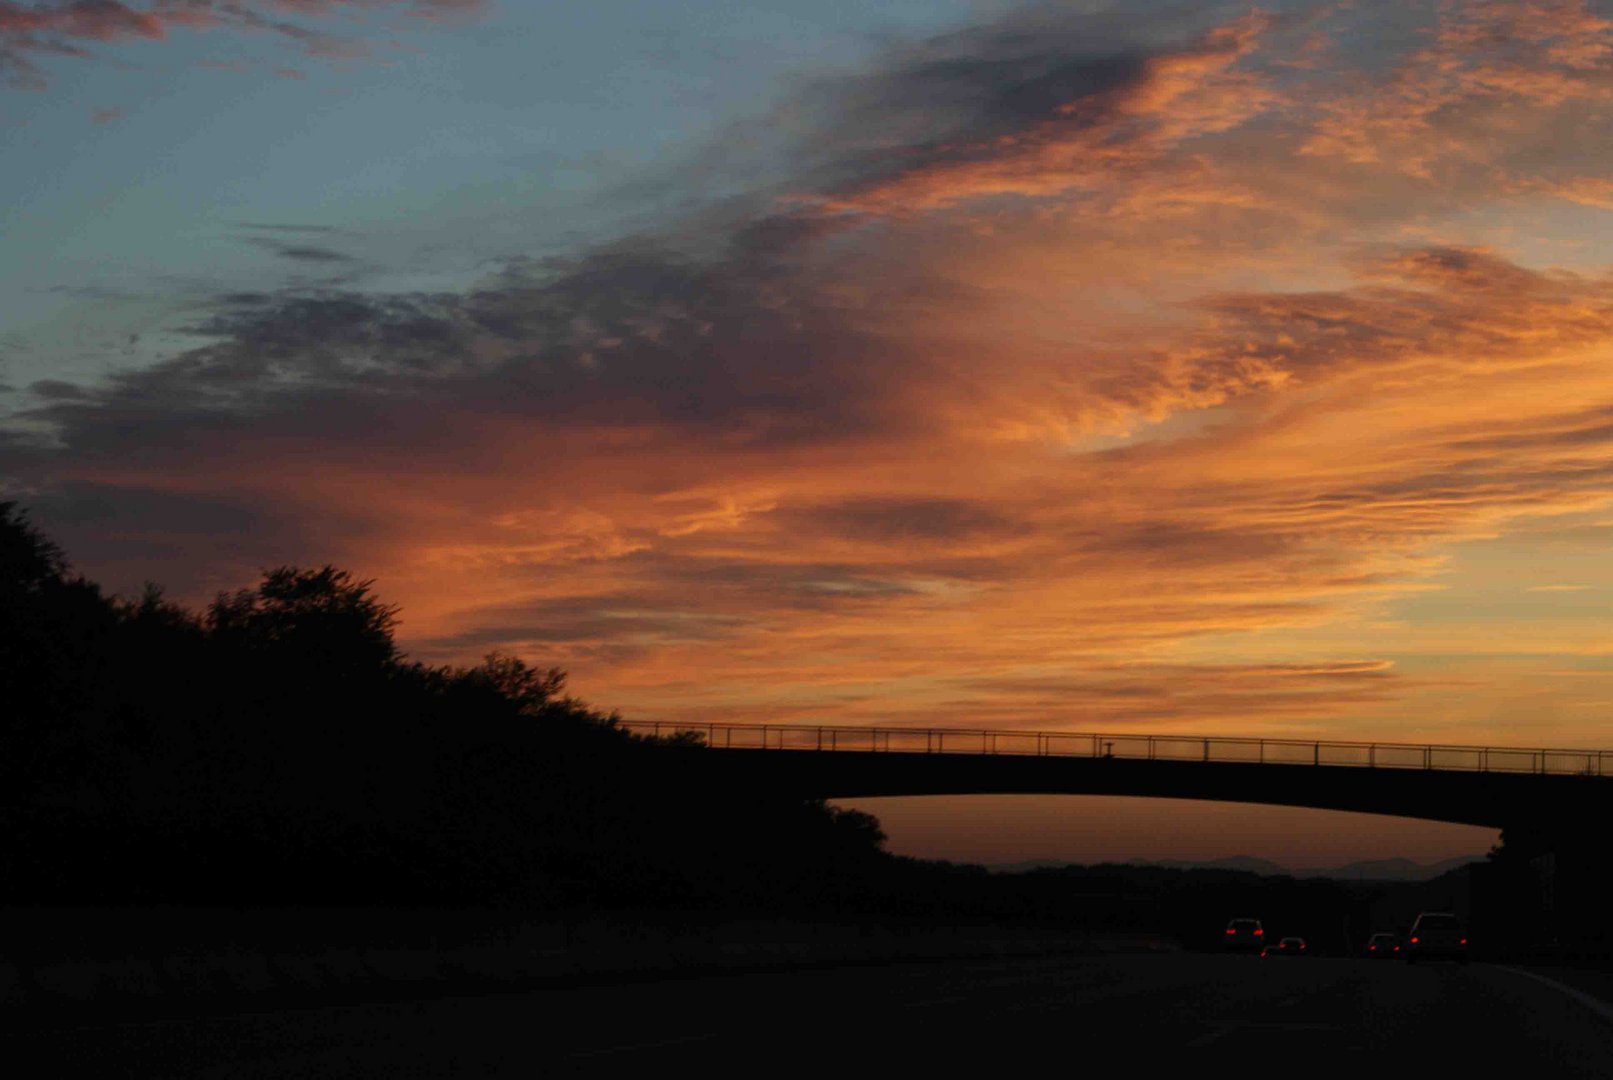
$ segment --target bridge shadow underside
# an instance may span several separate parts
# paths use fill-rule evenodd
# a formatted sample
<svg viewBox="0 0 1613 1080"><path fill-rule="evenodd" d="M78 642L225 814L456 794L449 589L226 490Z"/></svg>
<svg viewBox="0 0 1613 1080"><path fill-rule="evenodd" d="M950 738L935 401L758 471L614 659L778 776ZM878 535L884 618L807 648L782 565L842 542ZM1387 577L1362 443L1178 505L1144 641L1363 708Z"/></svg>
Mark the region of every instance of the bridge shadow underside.
<svg viewBox="0 0 1613 1080"><path fill-rule="evenodd" d="M1024 794L1117 795L1267 804L1389 815L1496 828L1512 827L1529 822L1568 824L1600 819L1613 804L1613 778L1411 769L980 754L738 749L698 750L704 767L744 777L745 782L816 798L837 799L925 795Z"/></svg>

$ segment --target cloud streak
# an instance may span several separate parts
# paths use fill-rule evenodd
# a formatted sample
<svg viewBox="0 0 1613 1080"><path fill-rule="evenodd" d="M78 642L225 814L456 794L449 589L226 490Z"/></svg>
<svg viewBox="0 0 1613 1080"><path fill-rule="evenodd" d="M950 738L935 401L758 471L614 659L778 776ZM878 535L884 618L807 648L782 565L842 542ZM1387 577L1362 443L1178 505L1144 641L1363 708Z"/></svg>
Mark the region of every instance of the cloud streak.
<svg viewBox="0 0 1613 1080"><path fill-rule="evenodd" d="M104 55L90 46L128 47L167 39L177 32L204 33L268 34L306 56L328 59L355 59L369 54L365 40L328 32L323 26L337 20L394 12L436 21L473 16L486 7L478 0L159 0L143 4L126 4L116 0L46 0L30 3L0 1L0 78L15 88L43 89L49 77L39 62L49 57L67 57L90 62Z"/></svg>

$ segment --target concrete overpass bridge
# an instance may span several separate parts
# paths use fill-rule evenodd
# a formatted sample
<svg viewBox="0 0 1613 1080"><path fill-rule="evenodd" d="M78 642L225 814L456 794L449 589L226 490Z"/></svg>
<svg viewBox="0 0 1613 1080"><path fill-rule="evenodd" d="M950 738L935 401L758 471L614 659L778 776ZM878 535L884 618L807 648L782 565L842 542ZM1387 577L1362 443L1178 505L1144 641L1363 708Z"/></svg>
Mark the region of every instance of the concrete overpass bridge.
<svg viewBox="0 0 1613 1080"><path fill-rule="evenodd" d="M1122 795L1270 804L1383 814L1498 828L1599 830L1613 807L1613 751L1159 735L827 726L625 722L622 726L637 735L679 738L691 747L690 766L770 788L826 799L929 795L1028 794Z"/></svg>

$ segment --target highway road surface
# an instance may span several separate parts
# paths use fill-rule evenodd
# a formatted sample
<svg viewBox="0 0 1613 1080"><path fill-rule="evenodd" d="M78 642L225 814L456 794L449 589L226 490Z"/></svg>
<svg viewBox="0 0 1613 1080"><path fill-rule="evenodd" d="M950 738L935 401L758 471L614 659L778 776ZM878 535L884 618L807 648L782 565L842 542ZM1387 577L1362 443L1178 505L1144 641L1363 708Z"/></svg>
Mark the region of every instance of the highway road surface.
<svg viewBox="0 0 1613 1080"><path fill-rule="evenodd" d="M1422 964L1321 958L1287 959L1157 953L935 962L714 977L29 1033L0 1039L3 1060L46 1062L34 1075L104 1077L537 1077L551 1075L660 1075L672 1068L718 1068L722 1075L796 1075L818 1069L856 1076L889 1069L922 1069L942 1076L991 1068L989 1075L1080 1075L1084 1066L1106 1065L1090 1075L1152 1077L1163 1067L1228 1068L1247 1075L1456 1076L1613 1077L1613 1007L1517 970L1487 965Z"/></svg>

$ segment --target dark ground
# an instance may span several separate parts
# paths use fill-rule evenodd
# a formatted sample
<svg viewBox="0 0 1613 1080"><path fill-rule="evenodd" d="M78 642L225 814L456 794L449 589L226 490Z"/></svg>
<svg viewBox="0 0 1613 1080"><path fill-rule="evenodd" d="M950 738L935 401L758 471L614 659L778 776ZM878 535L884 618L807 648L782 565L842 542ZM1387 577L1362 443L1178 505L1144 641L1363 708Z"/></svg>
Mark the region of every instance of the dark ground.
<svg viewBox="0 0 1613 1080"><path fill-rule="evenodd" d="M1524 1070L1533 1077L1605 1077L1613 1073L1613 1014L1508 968L1314 958L1283 960L1181 953L975 959L682 979L16 1034L0 1042L5 1060L50 1062L38 1075L121 1077L520 1077L550 1074L620 1074L690 1068L798 1073L820 1069L855 1075L874 1069L1058 1071L1122 1060L1144 1077L1162 1068L1234 1069L1247 1075L1501 1075Z"/></svg>

